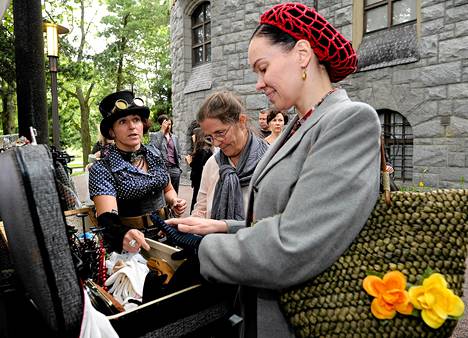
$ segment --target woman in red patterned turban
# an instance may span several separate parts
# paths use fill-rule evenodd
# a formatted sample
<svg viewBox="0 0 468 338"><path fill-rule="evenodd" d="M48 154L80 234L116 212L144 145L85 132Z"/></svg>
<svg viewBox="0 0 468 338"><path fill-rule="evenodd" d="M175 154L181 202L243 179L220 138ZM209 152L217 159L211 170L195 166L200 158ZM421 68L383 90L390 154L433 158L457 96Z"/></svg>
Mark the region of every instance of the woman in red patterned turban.
<svg viewBox="0 0 468 338"><path fill-rule="evenodd" d="M199 219L195 217L167 220L169 224L178 224L179 231L205 235L192 248L198 259L202 276L209 280L242 285L240 296L244 311L244 337L290 337L295 333L281 311L278 301L280 290L302 283L321 273L336 261L349 246L366 222L376 202L379 191L379 150L380 124L375 110L367 104L351 101L343 89L335 89L331 84L343 79L356 70L356 55L350 43L314 9L297 3L287 3L275 6L263 14L250 42L248 54L249 63L257 76L256 89L264 93L278 110L287 110L294 106L297 114L258 164L252 177L249 207L245 221Z"/></svg>

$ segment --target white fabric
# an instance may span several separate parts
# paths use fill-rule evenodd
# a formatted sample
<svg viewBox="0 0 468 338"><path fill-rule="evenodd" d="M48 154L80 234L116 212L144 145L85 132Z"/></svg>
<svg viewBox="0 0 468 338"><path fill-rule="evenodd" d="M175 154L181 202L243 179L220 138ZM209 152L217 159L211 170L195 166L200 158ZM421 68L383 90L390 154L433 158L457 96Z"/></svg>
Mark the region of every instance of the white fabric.
<svg viewBox="0 0 468 338"><path fill-rule="evenodd" d="M83 318L80 333L80 338L118 338L119 336L110 323L109 319L103 314L95 309L92 305L87 292L83 290L84 298L84 305Z"/></svg>
<svg viewBox="0 0 468 338"><path fill-rule="evenodd" d="M106 281L106 286L110 287L109 292L115 297L117 301L123 305L126 310L133 308L137 305L129 302L130 299L134 299L141 300L142 298L144 284L145 278L149 270L146 264L146 260L139 254L122 254L112 253L109 260L105 263L111 271L113 266L118 260L124 261L125 266L111 275Z"/></svg>

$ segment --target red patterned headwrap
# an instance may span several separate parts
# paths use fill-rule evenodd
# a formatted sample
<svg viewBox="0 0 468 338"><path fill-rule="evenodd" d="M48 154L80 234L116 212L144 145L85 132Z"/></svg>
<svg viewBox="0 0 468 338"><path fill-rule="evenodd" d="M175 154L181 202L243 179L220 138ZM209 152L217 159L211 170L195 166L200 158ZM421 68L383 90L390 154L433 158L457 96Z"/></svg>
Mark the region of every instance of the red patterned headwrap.
<svg viewBox="0 0 468 338"><path fill-rule="evenodd" d="M314 9L299 3L285 3L276 5L261 15L260 20L260 24L266 24L274 26L287 33L297 40L303 39L309 41L314 52L320 61L326 65L330 78L331 82L337 82L343 79L348 75L356 71L357 67L357 58L356 53L352 46L350 41L341 34L322 16Z"/></svg>

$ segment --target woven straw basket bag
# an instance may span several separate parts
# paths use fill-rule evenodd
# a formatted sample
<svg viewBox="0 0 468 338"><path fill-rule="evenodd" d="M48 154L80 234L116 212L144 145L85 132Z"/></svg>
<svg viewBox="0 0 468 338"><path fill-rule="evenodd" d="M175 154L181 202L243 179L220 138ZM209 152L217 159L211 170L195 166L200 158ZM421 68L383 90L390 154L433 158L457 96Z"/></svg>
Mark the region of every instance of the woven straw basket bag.
<svg viewBox="0 0 468 338"><path fill-rule="evenodd" d="M397 270L403 273L410 284L416 284L427 268L444 275L450 289L458 296L462 296L468 239L468 190L436 190L429 192L393 192L387 191L382 194L366 224L348 249L335 263L322 273L306 283L283 291L280 297L280 303L284 314L294 328L297 336L302 337L449 337L457 324L457 320L447 320L439 329L432 329L420 317L397 315L392 320L378 320L371 312L371 298L363 288L363 281L369 271L381 273ZM391 193L391 202L386 200Z"/></svg>

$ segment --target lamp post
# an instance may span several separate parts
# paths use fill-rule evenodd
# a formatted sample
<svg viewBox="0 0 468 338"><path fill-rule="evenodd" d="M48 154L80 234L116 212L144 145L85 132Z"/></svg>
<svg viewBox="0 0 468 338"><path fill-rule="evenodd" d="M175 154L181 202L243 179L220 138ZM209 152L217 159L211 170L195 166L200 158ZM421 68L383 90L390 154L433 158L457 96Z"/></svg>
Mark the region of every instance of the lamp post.
<svg viewBox="0 0 468 338"><path fill-rule="evenodd" d="M57 76L58 50L58 34L65 34L69 32L68 29L60 25L45 21L43 23L43 31L46 32L47 42L47 53L49 60L49 69L51 76L51 93L52 103L51 108L52 112L53 134L53 145L58 149L60 149L60 128L58 110Z"/></svg>

